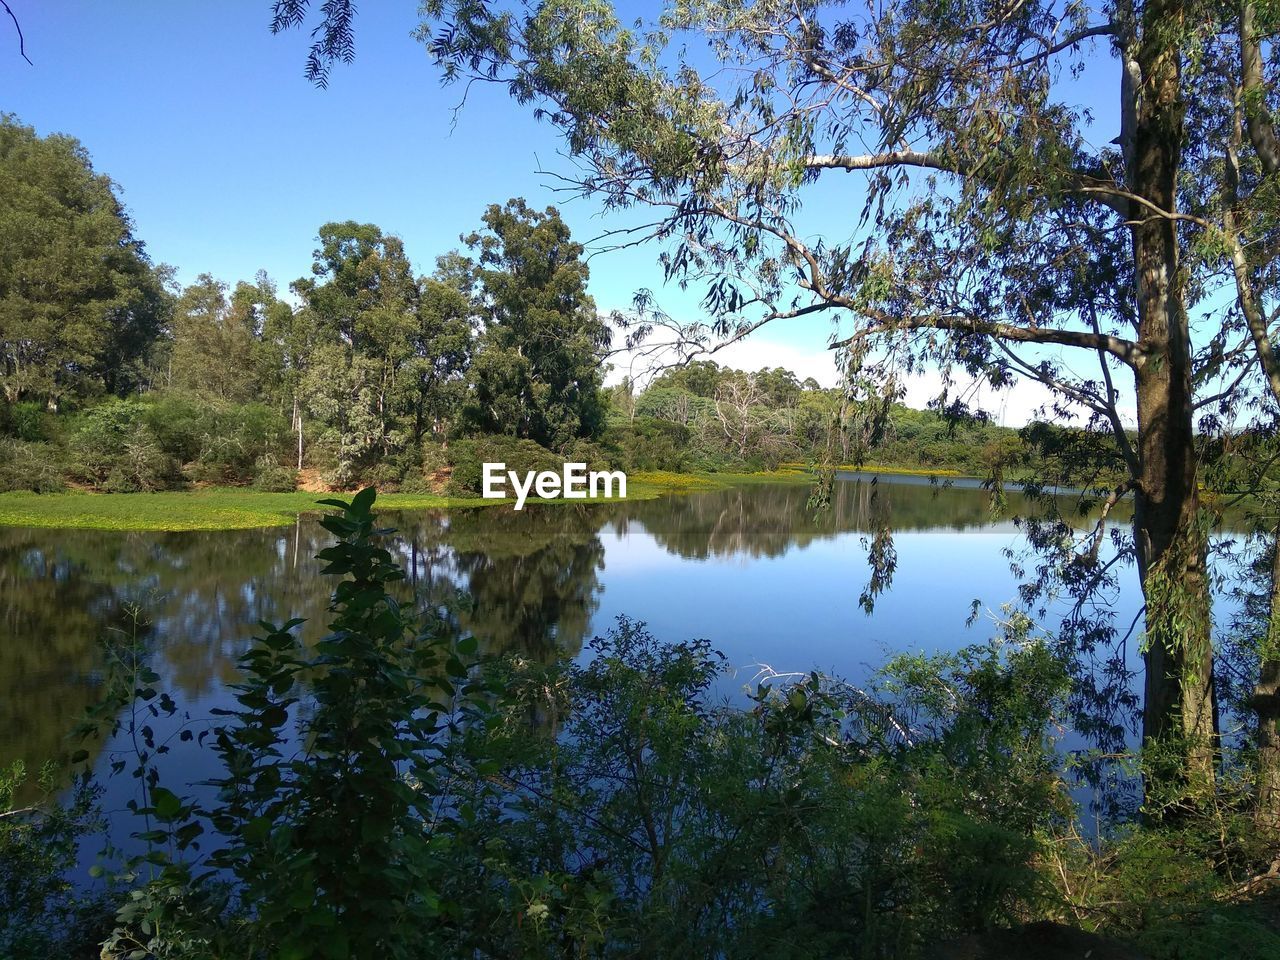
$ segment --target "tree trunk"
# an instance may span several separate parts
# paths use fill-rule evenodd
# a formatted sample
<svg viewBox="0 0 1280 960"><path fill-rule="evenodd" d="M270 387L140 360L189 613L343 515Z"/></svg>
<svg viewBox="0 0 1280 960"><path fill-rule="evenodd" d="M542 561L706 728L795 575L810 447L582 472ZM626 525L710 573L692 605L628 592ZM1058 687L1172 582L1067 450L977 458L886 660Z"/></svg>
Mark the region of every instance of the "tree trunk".
<svg viewBox="0 0 1280 960"><path fill-rule="evenodd" d="M296 470L301 471L303 467L303 427L301 414L296 396L293 402L293 411L294 423L297 435L297 463Z"/></svg>
<svg viewBox="0 0 1280 960"><path fill-rule="evenodd" d="M1266 631L1259 644L1260 672L1252 703L1257 719L1257 777L1258 801L1256 814L1259 827L1266 833L1274 835L1280 833L1280 530L1276 530L1272 545L1271 571Z"/></svg>
<svg viewBox="0 0 1280 960"><path fill-rule="evenodd" d="M1136 385L1140 446L1134 523L1139 572L1146 604L1145 691L1142 737L1156 763L1149 771L1149 787L1159 787L1160 799L1192 800L1213 789L1216 732L1205 537L1200 526L1191 378L1191 347L1175 219L1133 202L1130 210L1139 328ZM1170 214L1177 210L1177 183L1184 137L1178 34L1184 15L1181 0L1159 0L1144 7L1141 37L1126 53L1125 145L1129 190Z"/></svg>

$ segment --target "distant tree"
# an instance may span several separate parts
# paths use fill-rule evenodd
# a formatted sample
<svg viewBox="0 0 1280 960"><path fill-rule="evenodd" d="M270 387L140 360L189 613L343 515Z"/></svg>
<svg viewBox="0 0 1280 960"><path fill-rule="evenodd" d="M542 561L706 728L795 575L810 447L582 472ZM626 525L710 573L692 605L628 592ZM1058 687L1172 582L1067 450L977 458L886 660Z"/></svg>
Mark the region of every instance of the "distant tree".
<svg viewBox="0 0 1280 960"><path fill-rule="evenodd" d="M195 283L185 289L174 307L168 381L170 386L216 400L243 403L257 397L255 350L257 339L256 319L253 301L257 291L247 283L237 286L235 293L229 300L227 285L203 273Z"/></svg>
<svg viewBox="0 0 1280 960"><path fill-rule="evenodd" d="M302 322L312 345L299 386L307 409L317 422L319 436L337 452L339 483L349 482L362 467L402 449L412 438L416 411L420 354L419 289L401 241L373 225L349 221L321 226L311 277L295 281L294 289L304 302Z"/></svg>
<svg viewBox="0 0 1280 960"><path fill-rule="evenodd" d="M617 417L629 423L635 421L637 400L634 381L628 376L621 381L608 389L606 393L609 406Z"/></svg>
<svg viewBox="0 0 1280 960"><path fill-rule="evenodd" d="M663 371L650 382L649 387L659 389L669 387L679 388L697 396L710 399L715 396L721 373L721 368L716 362L707 360L695 360Z"/></svg>
<svg viewBox="0 0 1280 960"><path fill-rule="evenodd" d="M755 374L766 397L769 404L775 407L793 407L799 400L802 388L794 373L781 367L762 369Z"/></svg>
<svg viewBox="0 0 1280 960"><path fill-rule="evenodd" d="M462 406L466 388L465 375L471 361L475 334L473 327L476 309L471 297L474 280L471 262L455 252L438 258L436 272L420 281L420 298L418 310L420 358L416 368L419 396L414 430L416 440L428 436L444 439Z"/></svg>
<svg viewBox="0 0 1280 960"><path fill-rule="evenodd" d="M7 401L36 400L55 410L64 402L106 392L124 395L144 378L144 360L162 324L168 303L160 273L151 265L110 180L94 171L87 151L75 139L58 134L42 138L11 115L0 115L0 386Z"/></svg>
<svg viewBox="0 0 1280 960"><path fill-rule="evenodd" d="M586 289L588 270L581 257L582 247L570 239L569 230L554 207L537 213L521 199L513 199L504 206L491 205L483 217L486 229L464 239L478 255L475 272L478 315L484 323L468 378L469 390L462 412L465 424L471 429L532 439L552 449L562 449L576 439L595 437L604 424L605 406L601 391L601 358L610 338L609 326L599 318Z"/></svg>

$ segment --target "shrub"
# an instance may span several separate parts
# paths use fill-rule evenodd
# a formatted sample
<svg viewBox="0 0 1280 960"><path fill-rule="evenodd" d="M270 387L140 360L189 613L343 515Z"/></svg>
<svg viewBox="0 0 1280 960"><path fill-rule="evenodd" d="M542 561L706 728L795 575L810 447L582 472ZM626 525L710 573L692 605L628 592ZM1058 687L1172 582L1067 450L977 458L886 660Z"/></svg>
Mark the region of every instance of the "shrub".
<svg viewBox="0 0 1280 960"><path fill-rule="evenodd" d="M112 398L80 415L71 438L72 473L80 479L108 492L154 491L170 485L177 476L176 463L161 447L146 422L148 406L140 400Z"/></svg>
<svg viewBox="0 0 1280 960"><path fill-rule="evenodd" d="M274 409L255 403L241 405L213 402L177 392L162 392L145 397L142 420L161 451L183 467L184 474L194 482L219 484L256 482L260 463L264 458L279 459L289 430L284 418Z"/></svg>
<svg viewBox="0 0 1280 960"><path fill-rule="evenodd" d="M713 695L724 661L705 641L659 644L640 623L620 618L616 629L593 641L589 660L546 668L514 661L500 678L510 695L497 721L469 749L498 767L496 798L487 783L470 793L463 787L451 803L477 813L463 824L448 898L462 907L457 954L492 956L924 957L935 941L1022 916L1043 888L1034 869L1038 832L1063 809L1063 795L1044 725L1061 705L1064 673L1041 647L1008 652L983 646L948 659L903 661L871 693L818 674L760 687L751 711L717 703ZM530 735L529 718L541 718L542 736Z"/></svg>
<svg viewBox="0 0 1280 960"><path fill-rule="evenodd" d="M287 424L278 412L259 404L211 407L203 421L199 452L187 471L195 479L217 483L244 483L253 479L263 458L280 457L287 433Z"/></svg>
<svg viewBox="0 0 1280 960"><path fill-rule="evenodd" d="M52 762L42 770L38 785L40 794L35 803L15 803L18 791L29 786L24 763L17 760L6 769L0 769L0 958L39 958L96 956L103 922L109 916L105 904L76 890L68 878L76 862L78 845L100 827L96 792L81 780L63 803L56 800L58 774Z"/></svg>
<svg viewBox="0 0 1280 960"><path fill-rule="evenodd" d="M456 496L479 496L483 491L483 463L505 463L505 470L523 473L529 471L561 471L565 460L531 440L495 435L484 435L455 441L448 450L453 467L449 488L450 494Z"/></svg>
<svg viewBox="0 0 1280 960"><path fill-rule="evenodd" d="M206 432L209 406L207 401L202 401L190 395L176 392L162 392L148 395L143 419L161 449L179 464L185 464L198 459Z"/></svg>
<svg viewBox="0 0 1280 960"><path fill-rule="evenodd" d="M11 491L29 491L39 493L57 492L65 489L64 475L65 469L60 449L48 443L25 442L17 439L0 438L0 492Z"/></svg>
<svg viewBox="0 0 1280 960"><path fill-rule="evenodd" d="M159 784L147 753L138 756L146 796L136 813L147 818L147 829L135 835L147 848L134 865L152 865L152 880L131 892L102 956L207 960L230 956L295 958L376 957L400 960L435 955L432 938L444 911L431 870L448 844L438 837L457 816L440 805L442 784L466 768L456 749L458 724L479 722L481 696L459 654L475 647L416 621L388 591L404 574L378 540L370 488L349 501L321 501L340 508L320 521L338 540L319 554L327 574L342 576L333 594L329 635L307 647L293 633L302 621L263 625L266 632L240 661L244 679L232 687L236 704L201 738L217 756L216 801L206 809ZM177 712L172 699L155 691L156 675L148 667L139 682L123 685L142 701L142 717ZM114 734L124 730L149 742L151 727L124 709L113 709ZM210 881L211 870L234 880L234 892Z"/></svg>
<svg viewBox="0 0 1280 960"><path fill-rule="evenodd" d="M283 466L269 458L260 458L255 471L252 486L255 490L266 492L293 492L297 489L298 475L296 470Z"/></svg>
<svg viewBox="0 0 1280 960"><path fill-rule="evenodd" d="M637 417L631 424L613 427L607 430L602 442L615 451L612 460L625 471L641 471L664 470L677 472L696 468L691 454L692 430L683 424L647 417Z"/></svg>
<svg viewBox="0 0 1280 960"><path fill-rule="evenodd" d="M56 417L40 404L28 401L23 401L14 404L0 405L0 432L25 442L38 442L54 440L57 435Z"/></svg>
<svg viewBox="0 0 1280 960"><path fill-rule="evenodd" d="M564 458L565 462L578 462L585 463L589 470L600 470L614 468L616 464L614 454L602 445L591 441L578 439L572 443L566 453Z"/></svg>

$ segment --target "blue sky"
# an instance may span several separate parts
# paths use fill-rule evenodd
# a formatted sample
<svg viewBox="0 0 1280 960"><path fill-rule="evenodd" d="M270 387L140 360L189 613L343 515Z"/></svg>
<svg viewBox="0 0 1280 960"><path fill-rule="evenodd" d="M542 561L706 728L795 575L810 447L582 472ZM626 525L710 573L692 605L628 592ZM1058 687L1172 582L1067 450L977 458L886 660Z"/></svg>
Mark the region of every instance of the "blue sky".
<svg viewBox="0 0 1280 960"><path fill-rule="evenodd" d="M496 87L474 86L465 109L454 115L461 88L441 88L424 48L410 36L418 20L413 0L361 4L355 64L335 67L328 90L316 90L302 77L308 39L304 31L271 36L269 0L211 2L8 0L23 25L31 67L18 58L16 36L0 21L0 106L43 133L64 132L82 140L98 169L114 178L154 261L174 264L183 283L206 271L231 283L264 268L281 287L308 272L318 226L329 220L370 221L402 237L418 271L429 273L435 256L458 245L458 235L476 228L485 205L521 195L539 207L556 202L577 238L587 240L609 225L591 205L556 195L538 169L567 170L555 132ZM830 320L815 318L775 324L718 358L747 369L779 364L834 384L835 369L825 348ZM662 306L682 320L697 319L697 297L662 285L656 247L600 255L592 260L591 291L601 309L627 308L637 288L654 288ZM846 176L810 204L809 230L851 230L862 200ZM1080 97L1099 109L1098 138L1104 142L1116 133L1108 86L1097 79L1097 89L1080 89ZM922 406L930 387L909 400Z"/></svg>

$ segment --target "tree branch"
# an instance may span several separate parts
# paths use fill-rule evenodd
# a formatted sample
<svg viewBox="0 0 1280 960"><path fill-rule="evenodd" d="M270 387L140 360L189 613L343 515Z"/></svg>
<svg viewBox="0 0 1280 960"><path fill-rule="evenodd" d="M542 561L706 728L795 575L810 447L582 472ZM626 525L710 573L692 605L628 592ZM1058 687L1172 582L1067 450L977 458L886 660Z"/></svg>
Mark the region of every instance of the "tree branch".
<svg viewBox="0 0 1280 960"><path fill-rule="evenodd" d="M7 2L0 0L0 5L2 5L12 21L18 36L19 42L20 56L30 65L34 65L25 52L25 39L19 21Z"/></svg>
<svg viewBox="0 0 1280 960"><path fill-rule="evenodd" d="M1129 366L1136 366L1140 356L1138 345L1132 341L1110 335L1052 328L1023 327L1011 324L988 321L962 315L925 315L895 318L879 311L863 311L863 314L874 320L874 324L856 332L849 337L831 344L833 350L879 335L905 329L934 329L988 336L1001 340L1042 344L1054 344L1100 350L1113 355Z"/></svg>
<svg viewBox="0 0 1280 960"><path fill-rule="evenodd" d="M1266 90L1263 74L1261 51L1255 23L1255 4L1250 0L1242 0L1240 11L1239 35L1240 39L1242 87L1247 99L1250 95L1258 95L1258 103L1245 103L1245 119L1249 136L1263 168L1267 174L1273 175L1280 171L1280 141L1277 136L1263 96Z"/></svg>

